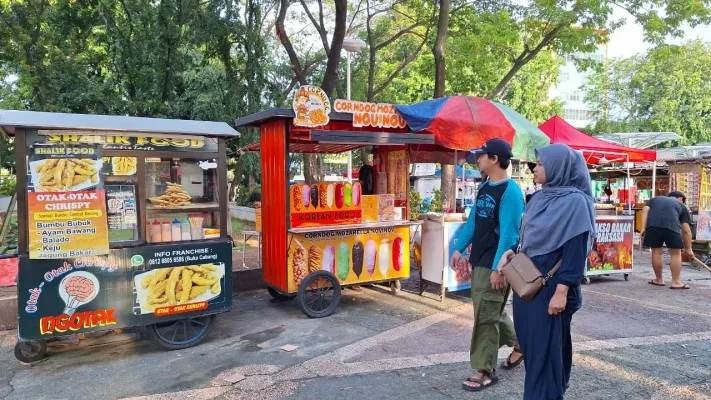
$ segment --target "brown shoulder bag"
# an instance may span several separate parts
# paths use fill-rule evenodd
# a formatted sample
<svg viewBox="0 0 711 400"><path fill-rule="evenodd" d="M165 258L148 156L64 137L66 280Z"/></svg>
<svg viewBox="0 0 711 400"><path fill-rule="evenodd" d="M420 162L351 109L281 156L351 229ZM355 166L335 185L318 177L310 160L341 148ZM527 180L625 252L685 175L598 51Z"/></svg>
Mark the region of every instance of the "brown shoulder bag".
<svg viewBox="0 0 711 400"><path fill-rule="evenodd" d="M548 274L544 276L529 257L521 251L521 245L523 241L523 235L525 231L525 225L524 227L516 255L505 265L500 270L515 293L524 300L529 301L535 297L535 296L548 281L558 270L561 266L562 260L558 261Z"/></svg>

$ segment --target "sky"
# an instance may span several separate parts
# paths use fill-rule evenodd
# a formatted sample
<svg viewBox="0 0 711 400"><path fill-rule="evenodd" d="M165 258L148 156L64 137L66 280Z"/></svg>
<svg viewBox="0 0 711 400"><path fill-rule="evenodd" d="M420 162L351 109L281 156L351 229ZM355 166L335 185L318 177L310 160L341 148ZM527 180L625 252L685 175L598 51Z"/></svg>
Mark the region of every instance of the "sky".
<svg viewBox="0 0 711 400"><path fill-rule="evenodd" d="M622 18L626 19L627 23L614 31L611 36L608 48L608 56L612 58L627 57L643 52L653 46L649 43L644 42L642 27L636 23L631 15L622 9L616 8L612 17L616 19ZM666 42L672 44L680 44L687 41L695 39L702 39L706 41L711 41L711 28L707 25L703 26L698 26L692 29L688 27L684 30L685 34L682 38L668 38Z"/></svg>

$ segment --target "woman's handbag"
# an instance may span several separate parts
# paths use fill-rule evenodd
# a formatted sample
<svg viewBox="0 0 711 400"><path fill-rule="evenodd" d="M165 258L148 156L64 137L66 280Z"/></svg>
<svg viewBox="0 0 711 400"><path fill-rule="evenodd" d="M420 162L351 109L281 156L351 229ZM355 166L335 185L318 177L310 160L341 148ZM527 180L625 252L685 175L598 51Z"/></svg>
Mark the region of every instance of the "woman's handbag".
<svg viewBox="0 0 711 400"><path fill-rule="evenodd" d="M558 261L547 275L543 276L540 271L529 257L521 251L521 245L523 242L523 235L525 232L525 224L524 226L516 255L509 260L509 262L500 269L500 273L503 274L506 280L518 296L527 301L533 299L543 286L545 286L550 278L555 274L562 264L562 260Z"/></svg>
<svg viewBox="0 0 711 400"><path fill-rule="evenodd" d="M562 261L558 261L548 274L544 277L530 258L525 254L519 251L507 264L502 267L500 271L515 293L524 300L529 301L533 298L556 272L560 268Z"/></svg>

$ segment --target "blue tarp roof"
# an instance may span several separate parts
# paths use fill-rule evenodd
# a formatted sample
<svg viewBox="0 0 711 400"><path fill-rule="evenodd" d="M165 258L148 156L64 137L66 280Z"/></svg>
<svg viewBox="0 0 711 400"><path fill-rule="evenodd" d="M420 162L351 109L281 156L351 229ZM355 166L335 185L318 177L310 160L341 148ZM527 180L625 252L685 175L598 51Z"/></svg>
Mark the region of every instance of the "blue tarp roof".
<svg viewBox="0 0 711 400"><path fill-rule="evenodd" d="M481 177L481 173L477 170L471 169L467 168L469 169L466 169L466 178L469 179L480 179ZM461 178L463 173L462 169L464 169L460 166L456 166L456 172L457 178ZM437 170L434 175L436 176L440 176L441 174L441 170Z"/></svg>

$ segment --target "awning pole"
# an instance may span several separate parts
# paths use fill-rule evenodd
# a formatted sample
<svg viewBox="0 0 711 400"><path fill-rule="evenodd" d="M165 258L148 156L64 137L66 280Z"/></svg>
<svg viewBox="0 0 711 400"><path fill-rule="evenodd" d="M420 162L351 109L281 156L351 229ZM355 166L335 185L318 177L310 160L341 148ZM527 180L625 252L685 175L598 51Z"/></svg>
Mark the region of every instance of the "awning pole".
<svg viewBox="0 0 711 400"><path fill-rule="evenodd" d="M632 210L631 195L631 181L630 166L629 155L627 155L627 164L626 162L627 170L627 183L626 181L627 190L628 210L631 214Z"/></svg>
<svg viewBox="0 0 711 400"><path fill-rule="evenodd" d="M657 197L656 196L656 182L657 168L657 164L656 159L654 162L652 176L652 180L651 184L652 190L651 198Z"/></svg>

